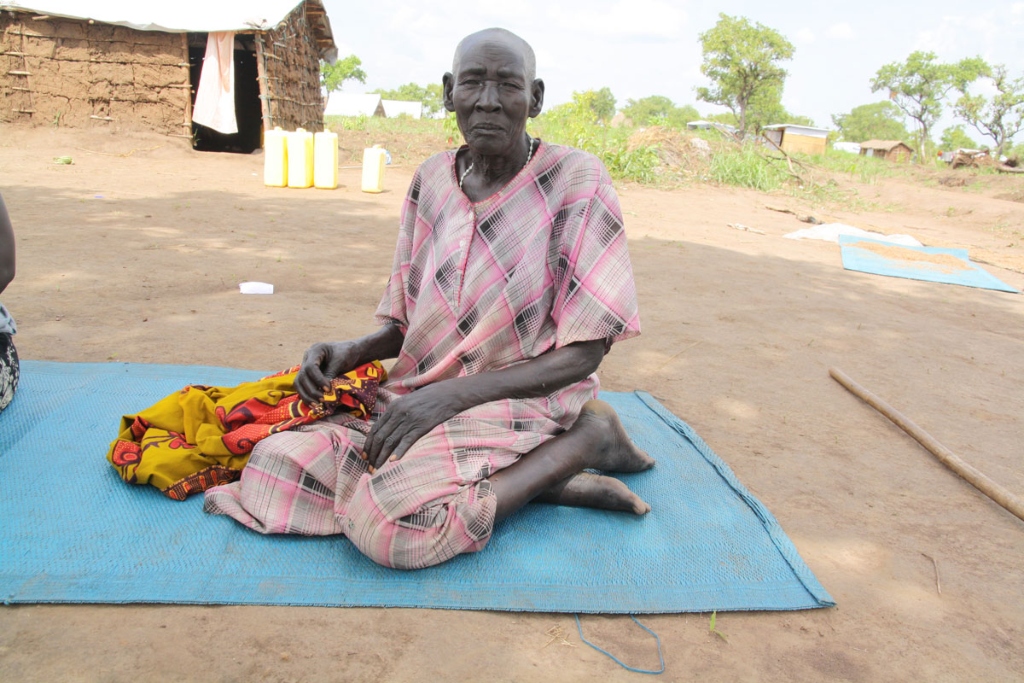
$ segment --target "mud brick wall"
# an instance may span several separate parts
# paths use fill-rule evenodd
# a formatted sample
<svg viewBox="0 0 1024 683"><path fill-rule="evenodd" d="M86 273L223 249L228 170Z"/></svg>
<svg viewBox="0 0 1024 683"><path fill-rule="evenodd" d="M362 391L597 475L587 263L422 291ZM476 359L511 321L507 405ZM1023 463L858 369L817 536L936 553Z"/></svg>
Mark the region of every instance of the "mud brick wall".
<svg viewBox="0 0 1024 683"><path fill-rule="evenodd" d="M281 26L264 34L256 34L257 58L263 71L261 88L266 106L264 110L264 127L279 126L286 130L294 130L300 127L312 131L323 131L324 104L320 86L319 52L311 24L305 16L305 4L289 16Z"/></svg>
<svg viewBox="0 0 1024 683"><path fill-rule="evenodd" d="M78 127L101 126L122 130L150 130L164 133L185 134L189 133L190 98L187 47L183 35L130 29L123 27L54 18L36 18L33 14L18 12L0 12L0 123Z"/></svg>

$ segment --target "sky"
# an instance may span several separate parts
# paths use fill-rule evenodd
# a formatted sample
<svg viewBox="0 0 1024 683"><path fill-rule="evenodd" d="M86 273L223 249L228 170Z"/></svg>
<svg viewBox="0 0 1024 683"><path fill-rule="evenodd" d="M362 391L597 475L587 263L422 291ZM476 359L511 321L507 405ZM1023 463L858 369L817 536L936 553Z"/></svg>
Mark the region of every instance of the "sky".
<svg viewBox="0 0 1024 683"><path fill-rule="evenodd" d="M914 50L934 51L944 62L979 55L994 64L1006 64L1014 75L1024 75L1024 0L936 0L784 1L722 0L712 3L683 0L518 0L514 2L377 0L360 3L324 0L341 56L357 54L368 77L365 85L349 82L343 90L353 92L395 88L401 84L437 82L450 67L454 47L465 34L495 25L514 31L529 42L537 53L538 75L546 82L546 108L570 100L572 92L609 87L623 108L628 100L653 95L667 96L677 104L695 104L702 115L725 110L696 100L694 87L707 84L699 69L701 60L699 34L715 25L719 12L759 22L782 33L796 48L794 59L784 65L789 72L782 103L792 113L811 117L820 127L833 127L831 116L886 97L883 93L871 93L869 82L881 65L905 59ZM936 133L955 121L947 114L936 128Z"/></svg>

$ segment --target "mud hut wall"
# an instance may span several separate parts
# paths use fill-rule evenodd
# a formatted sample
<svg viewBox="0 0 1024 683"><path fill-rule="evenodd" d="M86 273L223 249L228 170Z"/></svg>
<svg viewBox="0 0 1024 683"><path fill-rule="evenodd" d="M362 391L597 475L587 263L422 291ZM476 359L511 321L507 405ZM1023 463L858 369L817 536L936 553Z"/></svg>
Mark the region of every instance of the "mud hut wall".
<svg viewBox="0 0 1024 683"><path fill-rule="evenodd" d="M900 163L905 163L909 161L912 155L912 150L908 147L904 145L897 145L886 153L886 159L892 161Z"/></svg>
<svg viewBox="0 0 1024 683"><path fill-rule="evenodd" d="M271 121L264 121L264 128L278 126L286 130L294 130L300 127L313 131L323 131L324 104L320 84L320 66L319 51L311 23L305 16L305 4L295 10L282 25L271 31L256 34L256 41L262 41L263 68L267 83L261 85L262 97L266 98Z"/></svg>
<svg viewBox="0 0 1024 683"><path fill-rule="evenodd" d="M179 134L187 132L184 125L190 96L187 78L187 52L181 35L137 30L117 26L54 18L34 19L35 15L0 11L0 122L19 124L81 127L104 126L124 130L140 129Z"/></svg>

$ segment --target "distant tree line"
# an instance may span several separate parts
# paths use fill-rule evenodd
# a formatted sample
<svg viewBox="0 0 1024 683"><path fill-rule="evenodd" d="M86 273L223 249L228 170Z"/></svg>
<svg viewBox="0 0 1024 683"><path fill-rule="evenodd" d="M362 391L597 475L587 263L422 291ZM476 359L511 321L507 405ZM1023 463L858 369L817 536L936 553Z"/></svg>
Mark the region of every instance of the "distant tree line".
<svg viewBox="0 0 1024 683"><path fill-rule="evenodd" d="M885 92L889 99L852 108L851 112L831 116L840 140L857 142L875 139L911 141L923 160L928 154L934 126L949 106L963 123L948 127L939 138L944 149L979 146L968 134L966 126L989 141L996 156L1010 151L1015 136L1024 128L1024 76L1012 76L1004 65L991 65L979 57L966 58L954 63L941 63L933 52L914 51L904 61L882 65L870 83L873 92ZM788 73L783 64L793 59L796 49L779 31L744 18L720 14L715 26L699 34L703 57L700 69L710 84L696 88L696 100L725 108L727 112L702 116L692 104L678 105L666 96L657 95L627 100L621 111L609 87L573 93L571 101L552 108L545 115L565 121L578 120L579 125L610 125L620 110L624 125L680 129L700 118L735 127L739 136L759 136L764 127L777 122L814 126L812 119L786 111L781 102ZM422 101L425 116L435 116L443 111L441 86L409 83L392 90L377 90L384 98ZM322 83L329 94L348 80L366 81L359 59L352 55L334 65L322 64ZM980 83L983 91L996 93L990 96L978 93Z"/></svg>

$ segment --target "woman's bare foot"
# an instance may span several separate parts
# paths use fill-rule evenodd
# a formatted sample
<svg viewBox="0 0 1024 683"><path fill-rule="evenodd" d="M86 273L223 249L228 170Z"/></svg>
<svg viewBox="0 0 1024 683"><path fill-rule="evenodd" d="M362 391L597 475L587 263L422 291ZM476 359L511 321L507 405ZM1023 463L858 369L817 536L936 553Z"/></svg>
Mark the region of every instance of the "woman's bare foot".
<svg viewBox="0 0 1024 683"><path fill-rule="evenodd" d="M654 467L655 461L648 454L636 447L630 439L613 408L609 404L595 399L584 404L577 421L571 429L591 430L597 438L599 446L591 452L584 454L585 467L610 472L640 472Z"/></svg>
<svg viewBox="0 0 1024 683"><path fill-rule="evenodd" d="M617 479L588 472L580 472L566 479L534 499L537 502L561 505L629 512L639 515L645 514L651 510L650 506L632 491L622 482Z"/></svg>

